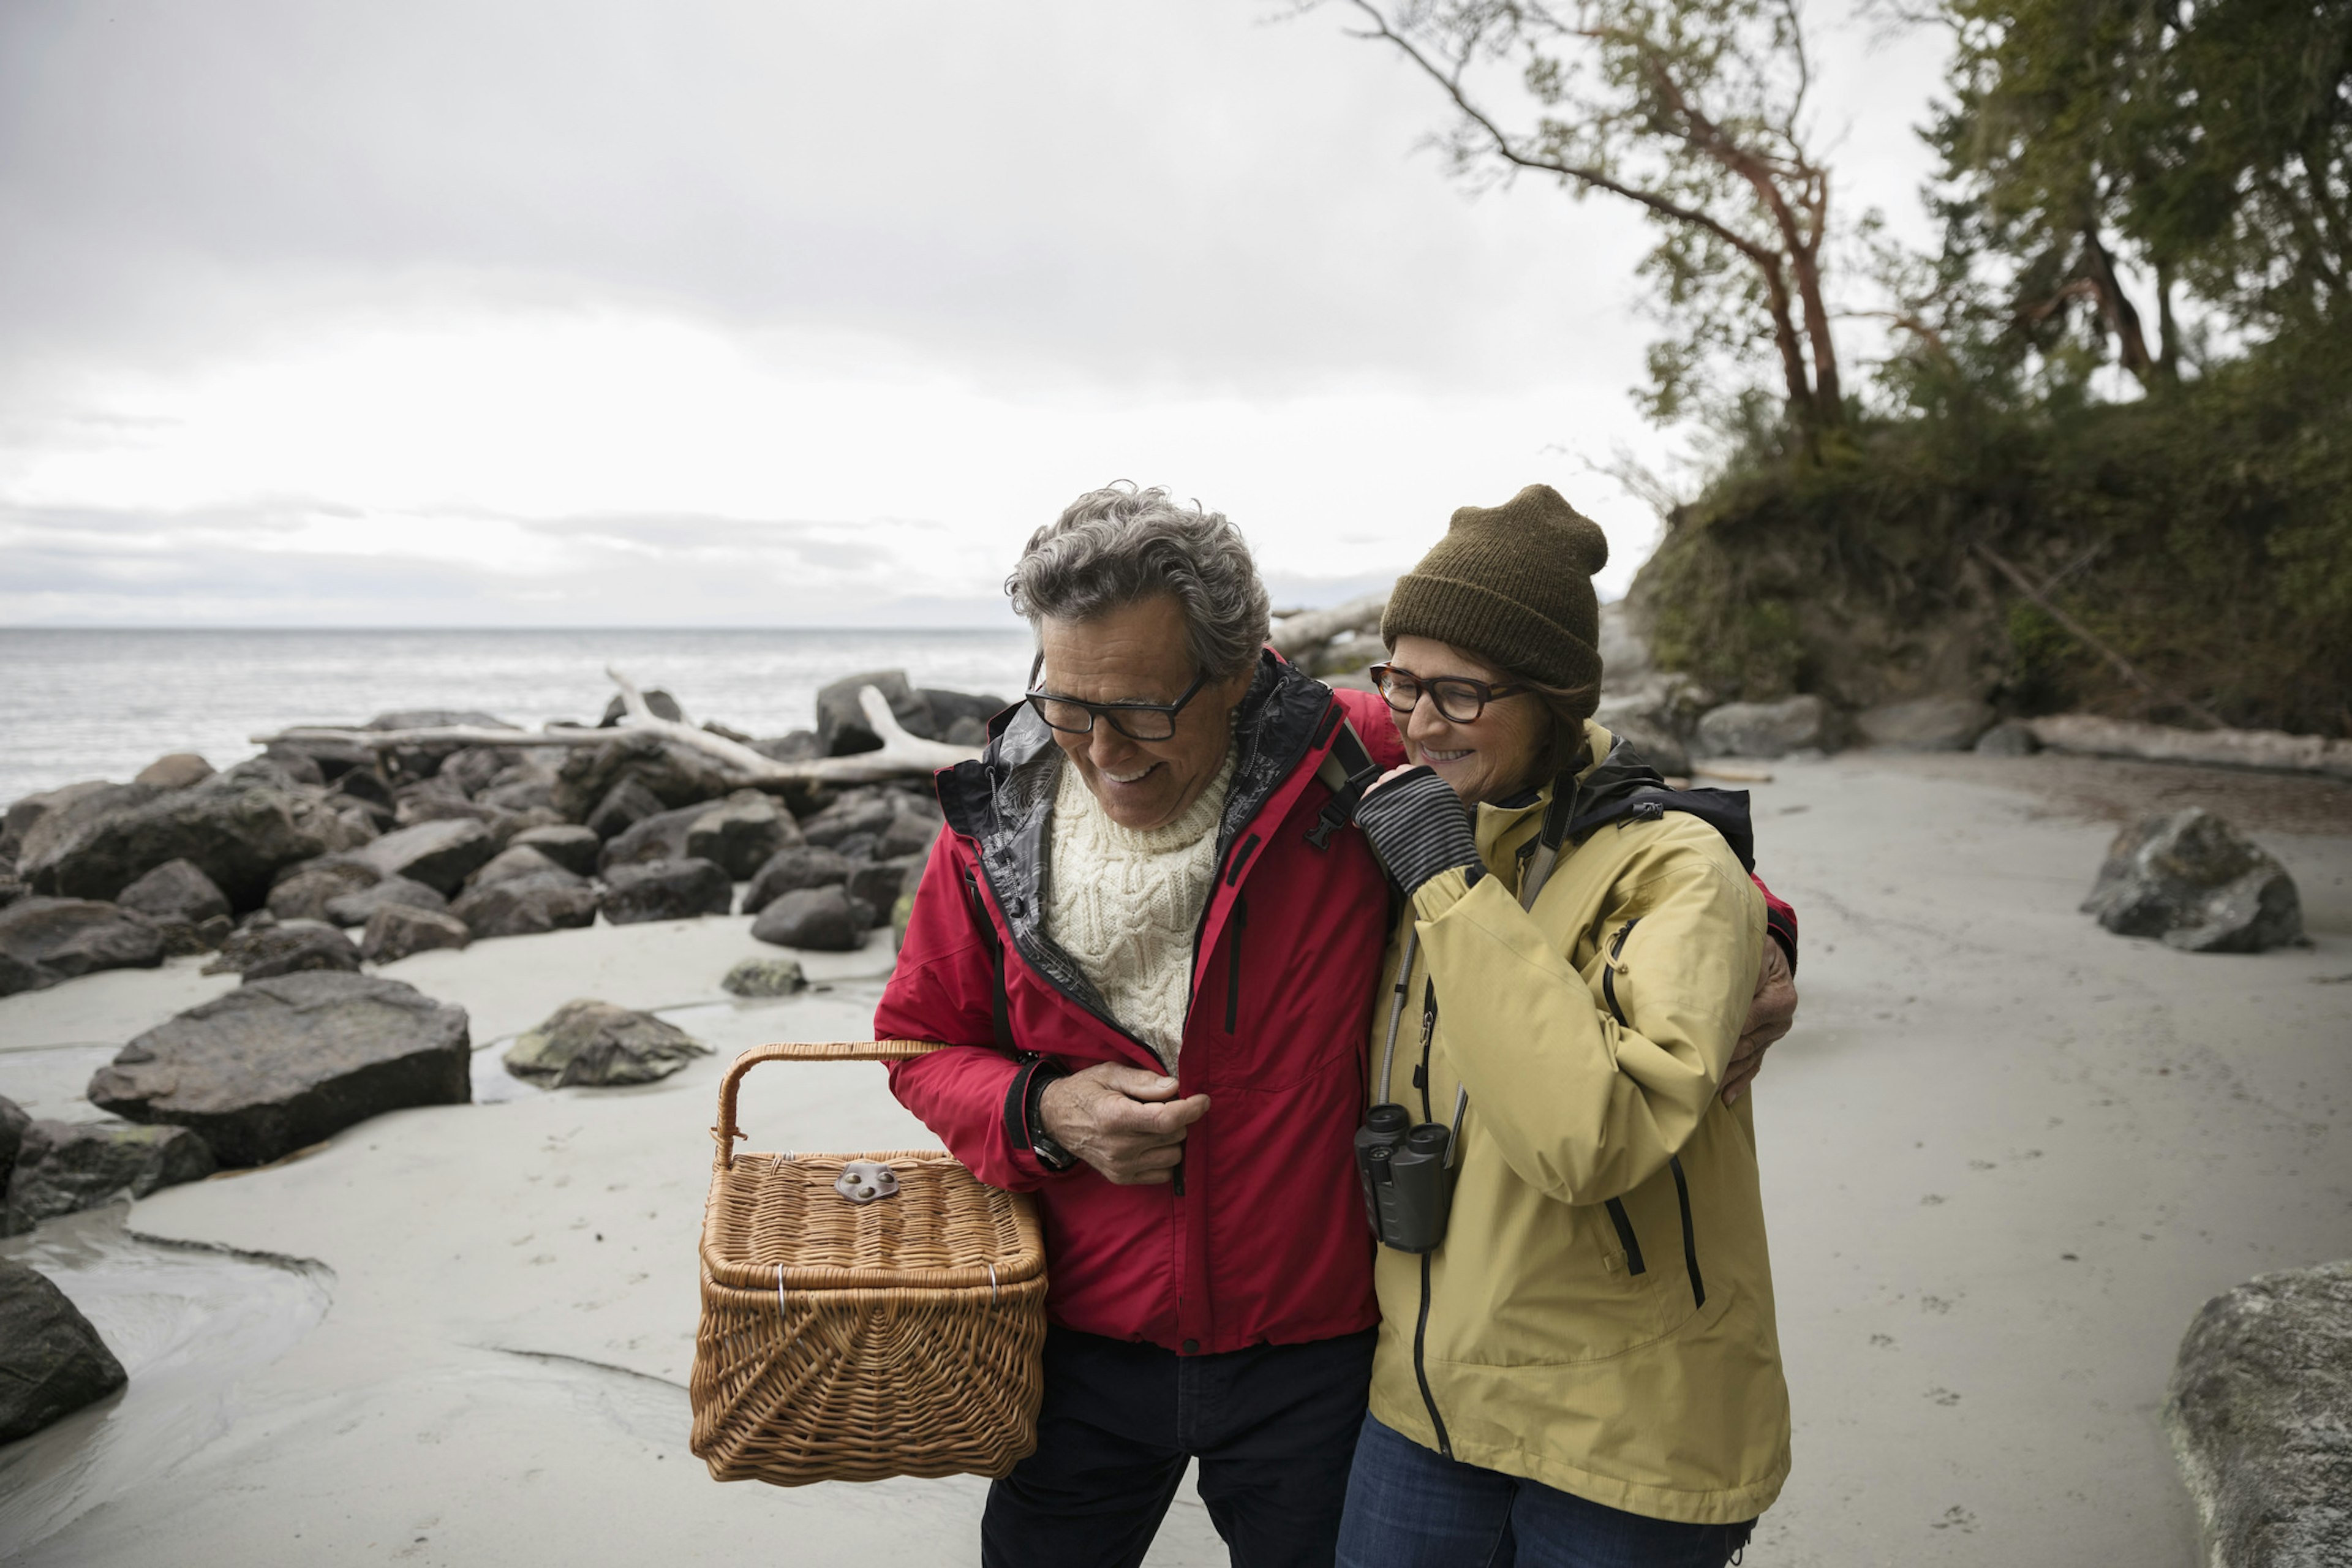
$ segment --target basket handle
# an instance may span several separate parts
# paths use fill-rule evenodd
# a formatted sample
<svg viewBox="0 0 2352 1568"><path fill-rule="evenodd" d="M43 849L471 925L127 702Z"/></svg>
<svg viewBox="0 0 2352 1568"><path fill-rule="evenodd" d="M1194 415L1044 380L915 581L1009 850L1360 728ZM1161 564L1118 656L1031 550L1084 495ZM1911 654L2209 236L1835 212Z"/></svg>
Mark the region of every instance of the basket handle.
<svg viewBox="0 0 2352 1568"><path fill-rule="evenodd" d="M740 1082L752 1067L771 1061L867 1061L888 1062L910 1059L951 1047L942 1043L919 1040L879 1040L858 1042L781 1042L757 1047L741 1053L730 1067L720 1088L718 1123L711 1131L722 1163L731 1166L734 1142L746 1137L737 1124L737 1103Z"/></svg>

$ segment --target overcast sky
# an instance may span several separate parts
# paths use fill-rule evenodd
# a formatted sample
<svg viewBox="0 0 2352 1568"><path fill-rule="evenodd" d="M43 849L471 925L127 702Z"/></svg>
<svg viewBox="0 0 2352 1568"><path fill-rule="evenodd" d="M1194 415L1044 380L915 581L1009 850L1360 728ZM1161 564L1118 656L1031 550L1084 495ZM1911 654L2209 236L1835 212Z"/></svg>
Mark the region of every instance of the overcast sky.
<svg viewBox="0 0 2352 1568"><path fill-rule="evenodd" d="M1444 121L1430 87L1325 11L1286 21L1269 0L595 4L6 0L0 30L0 625L1002 625L998 584L1022 540L1078 491L1118 478L1162 484L1230 515L1251 538L1281 600L1324 602L1394 576L1441 533L1448 511L1549 480L1609 528L1618 591L1654 540L1648 511L1585 468L1622 445L1655 462L1670 449L1628 402L1646 338L1631 269L1649 240L1628 211L1534 183L1473 196L1415 144ZM1937 68L1929 39L1880 48L1831 7L1814 13L1843 202L1914 222L1920 121Z"/></svg>

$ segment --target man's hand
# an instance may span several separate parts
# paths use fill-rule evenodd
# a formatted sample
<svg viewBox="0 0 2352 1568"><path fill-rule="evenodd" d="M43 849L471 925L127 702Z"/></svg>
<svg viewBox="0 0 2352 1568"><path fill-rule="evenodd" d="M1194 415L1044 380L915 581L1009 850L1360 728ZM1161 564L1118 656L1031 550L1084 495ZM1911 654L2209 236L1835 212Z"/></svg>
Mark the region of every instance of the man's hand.
<svg viewBox="0 0 2352 1568"><path fill-rule="evenodd" d="M1065 1149L1118 1185L1167 1183L1182 1158L1182 1146L1190 1126L1208 1111L1210 1101L1204 1094L1176 1100L1178 1079L1116 1063L1102 1063L1048 1084L1039 1102L1039 1114L1047 1133Z"/></svg>
<svg viewBox="0 0 2352 1568"><path fill-rule="evenodd" d="M1760 1069L1765 1051L1790 1029L1799 1001L1790 969L1780 942L1768 934L1763 943L1763 957L1751 1009L1728 1065L1720 1095L1726 1105L1734 1104Z"/></svg>

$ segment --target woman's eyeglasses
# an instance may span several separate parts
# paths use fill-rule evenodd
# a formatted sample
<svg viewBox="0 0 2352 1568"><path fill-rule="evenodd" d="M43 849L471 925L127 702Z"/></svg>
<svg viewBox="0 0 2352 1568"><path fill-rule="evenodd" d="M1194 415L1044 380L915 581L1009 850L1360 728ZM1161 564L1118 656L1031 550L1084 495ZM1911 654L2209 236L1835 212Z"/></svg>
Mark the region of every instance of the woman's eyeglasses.
<svg viewBox="0 0 2352 1568"><path fill-rule="evenodd" d="M1393 711L1403 715L1413 711L1424 691L1432 700L1439 714L1449 721L1463 724L1475 723L1488 702L1529 690L1525 684L1493 684L1464 677L1423 677L1391 664L1383 663L1371 666L1369 673L1378 691Z"/></svg>
<svg viewBox="0 0 2352 1568"><path fill-rule="evenodd" d="M1138 742L1163 742L1174 737L1177 717L1207 683L1208 673L1203 669L1175 701L1164 704L1139 702L1091 703L1032 688L1024 697L1047 726L1062 733L1089 734L1097 718L1106 719L1118 732ZM1034 684L1042 667L1042 653L1033 663L1031 679Z"/></svg>

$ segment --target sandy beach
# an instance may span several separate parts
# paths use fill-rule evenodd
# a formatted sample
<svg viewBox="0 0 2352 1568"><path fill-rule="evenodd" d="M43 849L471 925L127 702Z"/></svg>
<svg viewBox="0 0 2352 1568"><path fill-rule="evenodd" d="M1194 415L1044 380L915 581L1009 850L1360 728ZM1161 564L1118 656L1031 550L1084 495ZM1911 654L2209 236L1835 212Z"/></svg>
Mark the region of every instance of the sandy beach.
<svg viewBox="0 0 2352 1568"><path fill-rule="evenodd" d="M1801 1018L1756 1088L1781 1329L1796 1412L1796 1473L1747 1557L1762 1564L2193 1564L2195 1528L2158 1417L2176 1344L2200 1303L2257 1272L2352 1256L2352 792L2335 785L2045 756L2010 761L1861 754L1781 763L1754 791L1761 873L1801 914ZM111 1342L132 1377L127 1392L0 1454L0 1557L27 1566L168 1557L190 1564L327 1562L646 1563L742 1558L867 1568L971 1560L984 1483L970 1479L785 1489L713 1483L685 1449L698 1235L718 1076L734 1051L775 1037L864 1037L890 954L885 931L855 954L804 955L814 989L784 1001L736 1002L717 983L735 959L763 951L741 917L499 939L406 959L383 972L470 1011L478 1103L382 1116L281 1165L202 1181L0 1244L50 1270ZM2230 813L2295 875L2314 946L2252 956L2200 956L2110 935L2075 910L2116 826L2097 815L2193 800ZM87 1118L79 1086L130 1036L236 983L179 960L0 1000L0 1090L41 1117ZM646 1089L540 1092L509 1079L496 1059L506 1040L576 995L658 1010L719 1053ZM934 1142L887 1096L877 1067L766 1068L749 1079L742 1117L753 1148L904 1147ZM1150 1561L1172 1565L1225 1561L1202 1510L1181 1498Z"/></svg>

